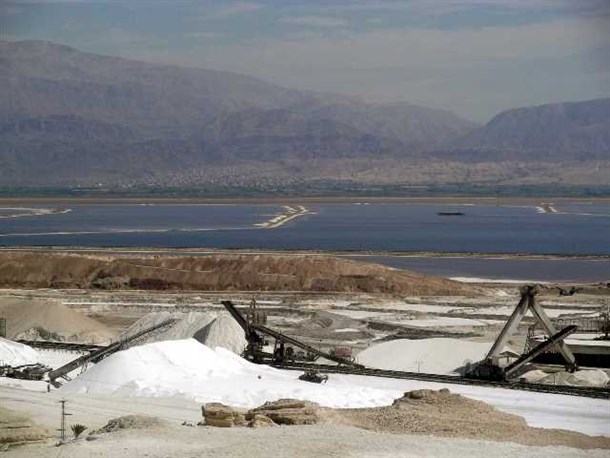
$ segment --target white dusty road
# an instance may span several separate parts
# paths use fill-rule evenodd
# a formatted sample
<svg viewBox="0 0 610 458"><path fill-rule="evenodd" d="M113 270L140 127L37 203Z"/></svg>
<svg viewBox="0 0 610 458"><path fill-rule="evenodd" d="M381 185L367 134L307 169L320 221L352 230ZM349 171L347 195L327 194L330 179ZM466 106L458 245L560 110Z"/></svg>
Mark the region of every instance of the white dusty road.
<svg viewBox="0 0 610 458"><path fill-rule="evenodd" d="M58 447L50 443L17 448L10 451L7 456L34 458L46 456L68 458L93 457L145 457L149 458L200 457L228 458L287 457L317 458L326 457L374 458L399 457L467 457L478 458L501 457L530 457L534 458L559 457L607 458L608 450L581 450L563 447L534 447L515 444L461 439L376 433L349 427L331 425L271 428L254 430L245 428L227 429L179 426L184 421L196 423L202 417L199 403L184 400L153 398L107 398L96 396L69 395L66 410L74 415L69 418L69 423L82 423L93 429L103 426L110 418L135 413L158 416L169 424L166 428L150 430L128 431L102 435L95 441L84 440ZM58 428L60 416L59 392L44 393L3 386L0 390L0 403L7 408L31 414L35 420L51 429Z"/></svg>

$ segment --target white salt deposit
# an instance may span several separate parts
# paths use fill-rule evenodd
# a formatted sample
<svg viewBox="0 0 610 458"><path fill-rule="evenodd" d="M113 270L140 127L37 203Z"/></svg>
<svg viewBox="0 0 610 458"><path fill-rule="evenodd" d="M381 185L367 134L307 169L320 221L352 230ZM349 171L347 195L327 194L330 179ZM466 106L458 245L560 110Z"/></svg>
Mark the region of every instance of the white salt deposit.
<svg viewBox="0 0 610 458"><path fill-rule="evenodd" d="M299 372L278 370L267 366L253 364L227 350L220 348L212 349L192 339L185 339L152 343L132 348L112 355L61 388L60 391L67 393L73 392L121 396L180 397L202 402L220 402L239 407L254 407L269 401L284 398L306 399L329 407L364 407L386 405L403 393L399 390L385 390L355 385L347 381L338 381L331 386L314 384L298 380Z"/></svg>
<svg viewBox="0 0 610 458"><path fill-rule="evenodd" d="M361 319L377 317L381 317L388 316L388 312L373 312L357 310L332 310L332 313L349 317L355 319Z"/></svg>
<svg viewBox="0 0 610 458"><path fill-rule="evenodd" d="M403 324L409 326L425 328L445 327L474 326L472 327L485 326L488 324L480 320L475 320L463 318L449 317L433 317L435 318L423 319L410 319L399 321L387 321L389 322L399 324Z"/></svg>
<svg viewBox="0 0 610 458"><path fill-rule="evenodd" d="M463 311L467 311L474 308L470 307L466 308L465 307L461 307L442 305L427 304L421 303L414 303L410 304L399 304L385 305L378 307L387 311L399 310L400 311L409 311L427 313L459 313Z"/></svg>
<svg viewBox="0 0 610 458"><path fill-rule="evenodd" d="M610 379L604 371L597 369L593 369L589 370L580 370L573 373L565 372L561 372L547 375L541 382L546 383L558 384L576 386L589 386L602 387L607 385Z"/></svg>
<svg viewBox="0 0 610 458"><path fill-rule="evenodd" d="M550 374L538 369L536 369L524 373L519 376L520 379L523 379L529 383L541 383L539 382Z"/></svg>
<svg viewBox="0 0 610 458"><path fill-rule="evenodd" d="M200 342L212 348L222 347L240 355L246 345L244 331L234 319L227 312L164 312L149 313L140 319L124 332L122 336L127 336L171 318L178 320L175 324L160 332L154 333L145 341L150 342L185 339L193 337Z"/></svg>
<svg viewBox="0 0 610 458"><path fill-rule="evenodd" d="M244 331L238 323L229 315L225 313L221 313L209 324L204 328L194 334L194 338L205 345L211 348L221 347L239 355L245 350L246 343Z"/></svg>
<svg viewBox="0 0 610 458"><path fill-rule="evenodd" d="M13 367L26 364L33 364L38 362L39 358L38 352L34 349L26 345L6 339L0 337L0 365L9 365Z"/></svg>
<svg viewBox="0 0 610 458"><path fill-rule="evenodd" d="M385 342L372 346L357 355L357 361L363 365L382 369L441 374L450 374L460 367L464 366L466 362L473 362L480 361L491 347L492 342L473 342L464 340L447 338L432 338L419 340L401 339Z"/></svg>
<svg viewBox="0 0 610 458"><path fill-rule="evenodd" d="M529 382L533 383L558 384L576 386L605 387L610 382L610 378L603 370L597 369L586 369L577 371L573 373L563 372L548 373L541 370L534 370L523 373L520 377L525 379Z"/></svg>
<svg viewBox="0 0 610 458"><path fill-rule="evenodd" d="M462 310L456 309L452 312L459 313L464 313L470 315L496 315L509 316L514 312L515 306L499 306L475 308L466 309ZM582 314L582 312L577 309L556 309L544 308L547 315L552 318L558 317L562 315L567 315ZM531 311L528 311L526 316L531 317L533 316Z"/></svg>

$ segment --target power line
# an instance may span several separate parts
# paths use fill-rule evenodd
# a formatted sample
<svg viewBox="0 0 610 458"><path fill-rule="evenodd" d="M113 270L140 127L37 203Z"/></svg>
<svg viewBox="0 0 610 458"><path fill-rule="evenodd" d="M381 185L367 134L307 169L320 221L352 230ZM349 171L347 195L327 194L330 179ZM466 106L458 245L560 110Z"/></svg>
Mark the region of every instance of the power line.
<svg viewBox="0 0 610 458"><path fill-rule="evenodd" d="M70 416L73 414L65 412L65 406L66 400L60 400L59 402L61 405L61 421L59 430L61 434L61 442L65 442L65 420L66 416Z"/></svg>

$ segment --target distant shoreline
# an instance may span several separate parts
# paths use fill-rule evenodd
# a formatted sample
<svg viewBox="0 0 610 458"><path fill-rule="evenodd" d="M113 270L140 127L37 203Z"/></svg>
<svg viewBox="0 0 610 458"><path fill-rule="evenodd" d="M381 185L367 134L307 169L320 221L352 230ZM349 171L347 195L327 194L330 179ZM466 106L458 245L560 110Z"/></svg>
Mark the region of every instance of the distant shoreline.
<svg viewBox="0 0 610 458"><path fill-rule="evenodd" d="M52 246L34 245L8 246L0 244L0 252L22 251L37 252L86 254L147 255L192 256L225 255L257 255L266 254L282 256L315 256L368 257L402 257L425 258L464 258L497 259L548 260L577 260L606 261L610 259L610 255L546 254L516 253L453 252L361 250L333 250L247 249L232 249L197 247L187 248L155 247L130 247L126 246L108 247L84 246Z"/></svg>
<svg viewBox="0 0 610 458"><path fill-rule="evenodd" d="M238 197L224 198L216 197L212 198L194 197L190 198L180 197L0 197L0 206L35 204L46 205L66 205L85 204L89 205L106 204L138 205L145 204L198 205L243 205L296 204L346 204L369 203L399 203L422 204L457 204L502 205L510 204L538 206L549 201L549 197L499 197L491 196L485 197L477 196L469 197L465 196L429 197L300 197L289 196L291 197ZM574 203L578 202L595 203L610 203L610 197L552 197L553 203Z"/></svg>

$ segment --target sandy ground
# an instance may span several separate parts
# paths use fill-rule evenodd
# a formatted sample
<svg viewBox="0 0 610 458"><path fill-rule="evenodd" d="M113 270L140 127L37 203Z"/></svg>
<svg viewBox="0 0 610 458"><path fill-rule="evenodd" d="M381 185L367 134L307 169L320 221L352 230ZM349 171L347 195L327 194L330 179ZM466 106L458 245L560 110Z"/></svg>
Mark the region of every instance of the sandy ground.
<svg viewBox="0 0 610 458"><path fill-rule="evenodd" d="M153 399L133 398L128 401L88 396L71 396L67 404L67 412L75 414L69 418L69 423L81 422L93 430L105 425L110 418L135 413L158 416L167 422L166 427L149 430L125 431L100 435L97 441L82 440L55 448L57 437L45 443L11 449L6 456L25 457L59 456L64 457L138 457L159 458L182 457L246 457L250 458L275 456L280 457L375 457L471 457L475 458L500 457L608 457L608 450L582 450L565 447L541 447L455 438L442 438L430 436L377 433L347 426L330 425L283 427L256 429L239 428L231 429L180 426L183 421L195 423L201 419L200 406L196 403L174 399ZM2 387L2 406L31 415L36 422L53 430L59 426L60 410L58 396Z"/></svg>
<svg viewBox="0 0 610 458"><path fill-rule="evenodd" d="M150 458L195 457L233 458L284 457L320 458L325 457L375 458L390 457L462 457L477 458L500 457L529 457L533 458L562 457L604 458L608 456L607 450L580 450L563 447L531 447L514 444L423 436L394 435L370 432L350 427L322 425L318 426L302 426L255 429L227 429L204 427L189 427L173 426L161 429L130 431L104 434L96 441L80 441L58 447L48 444L27 446L10 451L8 456L23 457L60 456L65 458L98 457L146 457Z"/></svg>

